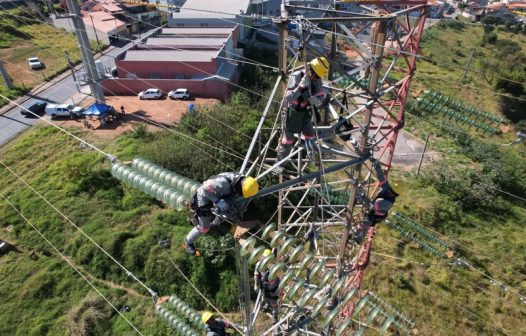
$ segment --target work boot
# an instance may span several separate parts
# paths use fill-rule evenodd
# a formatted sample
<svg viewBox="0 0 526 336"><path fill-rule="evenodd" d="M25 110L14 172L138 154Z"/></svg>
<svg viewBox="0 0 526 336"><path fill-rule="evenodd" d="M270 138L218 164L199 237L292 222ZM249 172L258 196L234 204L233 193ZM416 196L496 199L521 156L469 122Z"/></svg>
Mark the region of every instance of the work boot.
<svg viewBox="0 0 526 336"><path fill-rule="evenodd" d="M190 255L194 255L196 254L196 250L194 244L185 239L186 248L186 252Z"/></svg>
<svg viewBox="0 0 526 336"><path fill-rule="evenodd" d="M354 241L358 244L362 244L366 234L367 234L370 225L369 221L364 221L354 229L353 230Z"/></svg>

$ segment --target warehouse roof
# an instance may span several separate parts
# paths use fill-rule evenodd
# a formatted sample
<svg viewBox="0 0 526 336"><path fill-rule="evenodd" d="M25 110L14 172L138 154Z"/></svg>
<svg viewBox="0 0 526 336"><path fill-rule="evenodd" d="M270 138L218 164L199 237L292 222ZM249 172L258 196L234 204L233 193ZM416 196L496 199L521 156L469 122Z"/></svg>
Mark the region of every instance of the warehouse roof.
<svg viewBox="0 0 526 336"><path fill-rule="evenodd" d="M163 28L161 34L185 35L222 35L227 36L231 34L234 29L231 27L215 27L211 28L205 27L194 27L196 28L188 27L182 27L180 28Z"/></svg>
<svg viewBox="0 0 526 336"><path fill-rule="evenodd" d="M250 0L234 0L220 1L198 0L187 0L178 12L171 13L173 18L196 18L200 19L207 18L224 18L233 19L240 14L240 11L246 12L250 4Z"/></svg>
<svg viewBox="0 0 526 336"><path fill-rule="evenodd" d="M209 49L213 48L218 49L226 42L226 38L222 37L201 37L197 38L193 37L152 37L148 38L145 44L149 45L158 46L166 46L168 47L173 46L179 48L189 47L194 48L198 47L203 48Z"/></svg>

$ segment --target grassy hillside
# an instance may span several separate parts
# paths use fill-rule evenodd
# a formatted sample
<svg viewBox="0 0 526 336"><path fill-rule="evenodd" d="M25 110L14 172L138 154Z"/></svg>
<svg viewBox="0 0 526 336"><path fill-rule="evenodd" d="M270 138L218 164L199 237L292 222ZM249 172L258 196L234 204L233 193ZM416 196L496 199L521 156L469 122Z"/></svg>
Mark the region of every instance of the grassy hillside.
<svg viewBox="0 0 526 336"><path fill-rule="evenodd" d="M510 123L508 132L491 136L466 127L438 114L429 115L414 106L407 115L405 129L423 138L430 132L429 152L437 151L433 164L425 166L419 177L410 172L394 169L390 175L403 191L395 210L408 215L448 242L456 254L450 259L439 259L405 239L398 233L383 226L379 230L372 259L372 265L366 276L366 287L380 294L416 320L420 335L521 335L525 333L526 304L519 299L526 294L526 259L523 251L526 241L526 170L524 166L525 146L506 147L501 145L512 141L525 122ZM422 43L422 55L435 61L424 59L418 61L416 75L412 84L413 96L418 96L424 89L432 89L476 107L506 117L505 106L499 93L509 94L495 82L499 76L522 82L526 79L524 69L521 65L501 54L505 46L514 45L514 51L508 54L523 59L526 46L526 36L467 24L445 22L425 31ZM467 64L471 48L474 54L469 73L462 83L463 69ZM489 32L497 37L492 43L483 42ZM457 257L465 260L468 264L457 263Z"/></svg>
<svg viewBox="0 0 526 336"><path fill-rule="evenodd" d="M8 91L2 83L0 87L0 93L13 98L50 79L68 69L67 62L63 52L68 51L70 58L75 64L80 62L80 52L75 35L62 29L58 29L46 23L42 23L41 18L27 9L15 9L0 12L0 57L5 63L5 67L17 89ZM43 69L30 69L26 58L37 56L44 65ZM92 50L96 50L96 44L92 41ZM6 103L0 98L0 106Z"/></svg>
<svg viewBox="0 0 526 336"><path fill-rule="evenodd" d="M526 199L525 146L504 147L494 144L507 140L506 136L484 137L450 123L447 129L435 127L436 117L413 111L418 117L408 116L408 128L420 136L432 130L431 150L454 150L453 154L439 154L433 165L426 166L418 178L411 172L395 170L389 176L402 192L395 210L406 214L421 224L433 230L453 247L456 255L451 259L438 259L383 225L379 225L370 264L362 288L374 291L415 321L418 335L522 335L526 333L526 305L520 302L516 292L526 295L526 258L524 253L526 204L510 194ZM109 164L97 153L80 148L78 142L52 128L38 127L25 133L0 150L0 160L17 172L150 287L162 294L175 293L195 308L201 309L207 306L184 280L167 258L168 253L182 270L222 311L235 311L237 303L236 274L230 242L210 237L199 242L204 248L228 250L199 258L188 258L177 245L189 228L185 216L118 182L109 175ZM0 200L0 236L16 244L20 251L0 257L0 334L17 335L90 335L130 335L134 333L124 320L99 299L90 287L58 258L41 238L4 202ZM129 305L131 311L122 313L146 335L176 335L166 324L155 317L151 300L137 283L133 281L47 205L4 169L0 167L0 192L8 197L110 300L119 309ZM163 132L153 134L138 128L113 140L99 139L77 130L70 130L125 161L140 154L186 176L201 180L226 168L185 141ZM247 148L249 139L226 127L218 127L216 121L198 114L185 116L178 128L185 133L224 149L233 148L241 152ZM253 132L263 104L244 95L235 95L229 106L218 105L207 113L246 134ZM241 162L217 150L201 147L218 160L237 168ZM436 84L436 89L465 100L465 92ZM157 235L173 241L170 251L161 250L157 242ZM508 286L491 284L490 279L476 270L503 282ZM460 256L476 269L454 262ZM431 64L419 63L419 68L439 70ZM426 82L418 77L416 89L427 87ZM437 28L436 39L451 30ZM458 38L474 33L467 29L457 34ZM263 219L264 208L253 212ZM261 73L251 72L252 77L263 78ZM221 143L210 141L210 137L222 139ZM262 85L258 91L264 91L269 85Z"/></svg>

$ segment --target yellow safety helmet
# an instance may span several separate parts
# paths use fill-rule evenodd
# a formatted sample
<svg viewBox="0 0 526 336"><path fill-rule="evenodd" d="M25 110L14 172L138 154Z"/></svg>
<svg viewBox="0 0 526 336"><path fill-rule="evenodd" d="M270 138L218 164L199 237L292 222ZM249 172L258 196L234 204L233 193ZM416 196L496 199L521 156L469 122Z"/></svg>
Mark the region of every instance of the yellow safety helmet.
<svg viewBox="0 0 526 336"><path fill-rule="evenodd" d="M214 314L208 311L207 311L202 314L202 322L206 324L213 315Z"/></svg>
<svg viewBox="0 0 526 336"><path fill-rule="evenodd" d="M259 187L257 180L252 177L248 176L242 180L242 193L244 198L248 198L253 196L257 194Z"/></svg>
<svg viewBox="0 0 526 336"><path fill-rule="evenodd" d="M270 249L265 249L263 253L263 257L265 257L269 256L272 252Z"/></svg>
<svg viewBox="0 0 526 336"><path fill-rule="evenodd" d="M318 77L323 78L324 78L328 75L329 69L329 64L328 60L324 57L317 57L309 62L309 64Z"/></svg>

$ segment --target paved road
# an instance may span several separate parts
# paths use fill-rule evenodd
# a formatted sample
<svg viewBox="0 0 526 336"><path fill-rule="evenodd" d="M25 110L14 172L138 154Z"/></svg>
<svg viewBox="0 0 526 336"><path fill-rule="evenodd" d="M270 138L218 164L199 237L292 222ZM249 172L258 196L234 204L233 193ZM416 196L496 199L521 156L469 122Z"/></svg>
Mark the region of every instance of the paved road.
<svg viewBox="0 0 526 336"><path fill-rule="evenodd" d="M80 87L82 94L77 91L77 86L69 71L53 79L51 83L45 83L41 88L32 90L32 92L24 96L21 100L21 105L26 107L38 100L42 100L51 103L65 103L80 104L79 98L87 96L90 92L88 85ZM0 110L0 147L4 144L33 124L39 119L36 118L27 118L19 113L21 108L13 104ZM98 58L110 69L115 65L114 57L134 45L134 42L128 42L117 46L113 46L106 52ZM141 35L144 37L153 33L156 29L150 31ZM76 72L77 75L84 71L80 67Z"/></svg>

